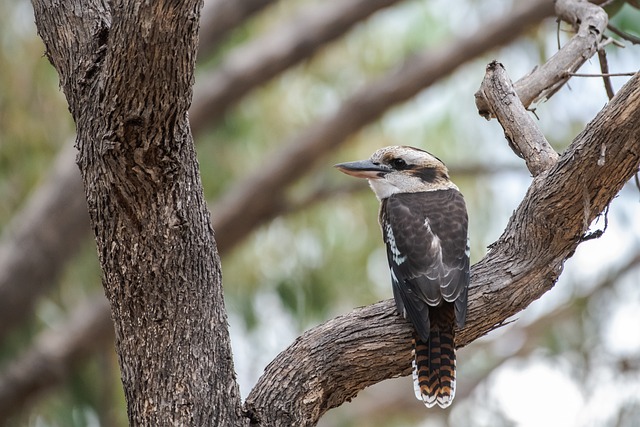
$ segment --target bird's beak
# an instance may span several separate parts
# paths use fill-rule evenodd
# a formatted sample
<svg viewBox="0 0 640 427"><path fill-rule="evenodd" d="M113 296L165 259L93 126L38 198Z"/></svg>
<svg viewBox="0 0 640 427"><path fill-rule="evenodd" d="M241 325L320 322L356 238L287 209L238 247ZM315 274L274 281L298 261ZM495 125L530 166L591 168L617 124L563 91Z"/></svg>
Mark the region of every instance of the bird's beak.
<svg viewBox="0 0 640 427"><path fill-rule="evenodd" d="M389 167L383 165L375 164L369 160L362 160L364 161L359 161L336 164L335 167L344 173L355 177L373 179L380 178L390 171Z"/></svg>

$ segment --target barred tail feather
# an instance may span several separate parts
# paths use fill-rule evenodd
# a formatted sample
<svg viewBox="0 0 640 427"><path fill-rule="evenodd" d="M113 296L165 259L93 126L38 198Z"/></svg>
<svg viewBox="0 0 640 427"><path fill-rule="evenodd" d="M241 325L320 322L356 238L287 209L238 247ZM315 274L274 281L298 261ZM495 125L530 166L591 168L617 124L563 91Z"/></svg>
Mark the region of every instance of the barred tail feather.
<svg viewBox="0 0 640 427"><path fill-rule="evenodd" d="M417 399L422 400L427 407L432 407L436 404L442 408L446 408L452 403L455 393L455 358L454 335L453 329L446 331L432 328L427 342L420 339L418 335L414 333L413 346L413 373L414 389Z"/></svg>

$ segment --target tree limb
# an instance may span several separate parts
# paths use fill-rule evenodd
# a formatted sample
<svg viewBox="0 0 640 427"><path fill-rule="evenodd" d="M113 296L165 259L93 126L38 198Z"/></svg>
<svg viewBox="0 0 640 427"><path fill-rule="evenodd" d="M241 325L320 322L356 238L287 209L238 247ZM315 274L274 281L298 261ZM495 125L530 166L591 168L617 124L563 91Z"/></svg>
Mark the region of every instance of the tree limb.
<svg viewBox="0 0 640 427"><path fill-rule="evenodd" d="M532 103L549 98L554 94L567 82L570 77L569 73L574 72L596 53L599 47L599 43L607 26L608 18L603 9L583 0L557 0L555 4L555 13L561 19L571 24L578 29L576 34L573 38L545 63L535 69L528 75L520 79L514 84L515 90L525 108L529 108ZM491 110L480 89L476 94L476 104L479 114L489 119Z"/></svg>
<svg viewBox="0 0 640 427"><path fill-rule="evenodd" d="M558 155L550 145L519 99L507 74L502 64L494 61L487 66L485 77L481 85L480 91L489 105L491 116L496 117L504 130L506 138L510 146L517 155L525 160L528 168L532 175L536 176L548 169L557 161Z"/></svg>
<svg viewBox="0 0 640 427"><path fill-rule="evenodd" d="M501 325L510 317L523 309L554 286L565 262L574 252L593 219L602 212L622 187L636 172L640 163L640 130L635 124L640 122L640 74L636 74L574 141L551 169L535 178L524 199L512 216L504 233L482 260L473 267L466 327L456 333L456 346L461 347ZM289 426L294 419L296 425L314 426L323 413L355 396L362 389L383 379L409 374L410 366L410 346L411 326L397 315L393 301L386 300L331 320L305 333L271 362L245 402L246 411L256 425L273 426ZM602 143L608 147L606 161L599 165Z"/></svg>
<svg viewBox="0 0 640 427"><path fill-rule="evenodd" d="M25 205L13 218L2 237L0 248L0 340L25 318L25 314L31 313L36 300L35 296L40 295L46 284L55 282L67 260L77 253L81 243L86 240L89 229L89 220L86 208L86 202L82 196L82 185L79 172L73 161L76 151L69 142L60 152L47 178L30 197Z"/></svg>
<svg viewBox="0 0 640 427"><path fill-rule="evenodd" d="M195 130L209 126L221 118L227 109L238 101L251 90L301 61L312 56L323 46L341 36L359 22L379 10L397 3L400 0L342 0L338 2L330 2L314 5L296 16L288 23L270 33L234 50L214 72L201 78L196 85L195 90L196 95L190 114L190 121Z"/></svg>
<svg viewBox="0 0 640 427"><path fill-rule="evenodd" d="M227 35L246 20L269 5L273 4L277 0L209 0L204 3L202 14L199 36L200 40L198 58L210 56L216 49Z"/></svg>
<svg viewBox="0 0 640 427"><path fill-rule="evenodd" d="M268 217L273 205L280 203L288 186L310 170L327 153L344 143L350 135L376 119L394 105L404 101L473 58L512 39L553 12L552 5L548 0L529 1L521 8L486 25L478 32L459 39L437 50L425 52L407 60L402 66L379 81L364 86L345 101L334 114L319 120L278 150L268 159L262 162L258 170L233 186L212 208L217 243L229 246L239 241Z"/></svg>
<svg viewBox="0 0 640 427"><path fill-rule="evenodd" d="M18 411L39 392L66 379L76 363L99 350L110 348L113 341L113 325L110 318L108 303L102 294L89 300L75 310L65 322L41 334L35 341L31 348L7 367L0 376L0 421L4 424L9 416ZM102 313L101 317L95 314Z"/></svg>

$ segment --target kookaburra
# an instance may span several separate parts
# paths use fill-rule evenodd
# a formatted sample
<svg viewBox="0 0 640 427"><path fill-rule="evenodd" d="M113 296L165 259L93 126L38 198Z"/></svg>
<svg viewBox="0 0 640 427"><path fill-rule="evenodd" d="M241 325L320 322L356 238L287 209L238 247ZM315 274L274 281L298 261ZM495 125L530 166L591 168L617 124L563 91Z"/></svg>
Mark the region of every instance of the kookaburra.
<svg viewBox="0 0 640 427"><path fill-rule="evenodd" d="M410 321L415 329L413 344L413 376L416 396L429 408L436 404L444 408L451 404L455 393L455 356L454 331L456 326L463 327L466 318L469 271L468 219L464 199L455 184L449 179L448 170L442 161L425 151L407 146L392 146L377 150L368 160L336 164L340 171L359 178L366 178L380 202L379 218L390 268L393 293L398 312Z"/></svg>

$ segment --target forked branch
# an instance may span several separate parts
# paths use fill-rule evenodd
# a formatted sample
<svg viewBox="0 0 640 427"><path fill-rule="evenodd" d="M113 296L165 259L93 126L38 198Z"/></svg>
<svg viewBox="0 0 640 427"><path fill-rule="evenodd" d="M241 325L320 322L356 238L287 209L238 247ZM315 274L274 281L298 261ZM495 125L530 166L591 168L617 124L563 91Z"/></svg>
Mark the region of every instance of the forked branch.
<svg viewBox="0 0 640 427"><path fill-rule="evenodd" d="M573 254L592 221L602 212L623 186L636 172L640 164L640 131L634 124L640 122L640 74L636 74L573 142L567 150L548 171L534 179L524 199L510 220L504 233L484 258L472 268L472 284L470 290L467 326L456 334L458 348L463 346L503 324L510 317L523 309L553 287L562 270L564 262ZM245 409L255 425L283 426L288 425L314 426L322 414L352 398L364 388L383 379L408 374L410 365L410 324L395 314L394 302L386 300L329 321L305 333L271 362L246 400ZM607 147L605 162L599 162L602 144Z"/></svg>
<svg viewBox="0 0 640 427"><path fill-rule="evenodd" d="M549 98L559 90L570 78L570 73L574 72L596 53L608 22L608 17L603 9L586 1L574 0L557 0L555 6L555 14L562 20L571 24L577 31L574 37L546 62L532 71L531 73L514 83L515 90L523 105L528 108L535 102ZM476 94L476 104L479 114L487 118L491 118L491 110L480 89Z"/></svg>

